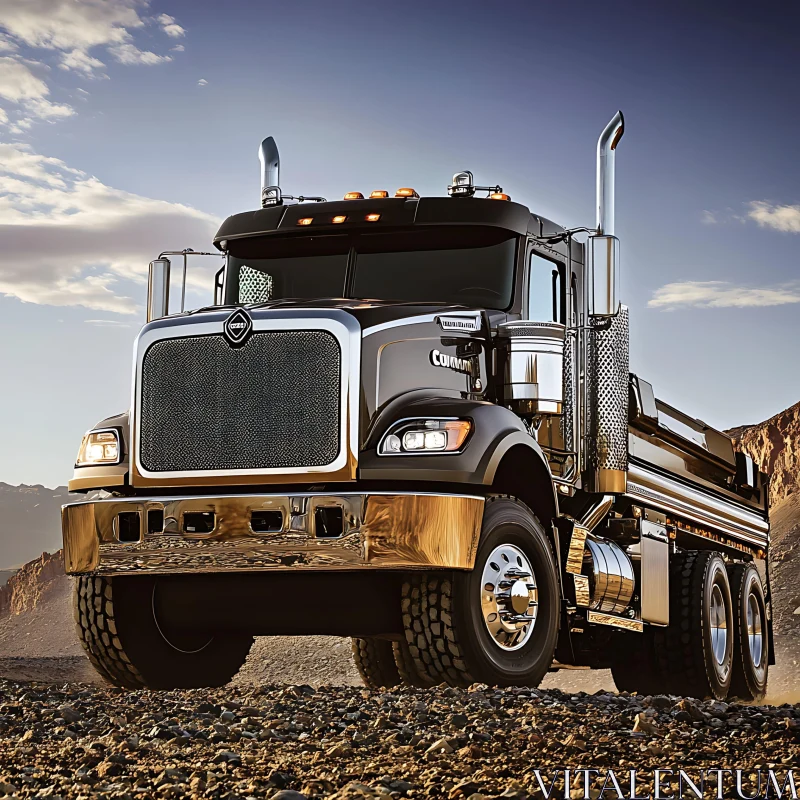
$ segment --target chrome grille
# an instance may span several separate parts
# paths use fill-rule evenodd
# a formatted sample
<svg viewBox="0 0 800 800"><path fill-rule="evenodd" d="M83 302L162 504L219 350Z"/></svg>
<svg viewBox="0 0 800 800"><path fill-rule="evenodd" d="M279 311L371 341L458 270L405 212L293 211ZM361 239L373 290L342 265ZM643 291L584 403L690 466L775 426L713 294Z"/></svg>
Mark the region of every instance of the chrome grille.
<svg viewBox="0 0 800 800"><path fill-rule="evenodd" d="M252 470L324 466L336 460L340 446L340 405L341 349L335 336L324 330L257 331L241 348L232 348L221 334L161 340L150 346L142 362L139 432L140 462L144 469L153 472Z"/></svg>

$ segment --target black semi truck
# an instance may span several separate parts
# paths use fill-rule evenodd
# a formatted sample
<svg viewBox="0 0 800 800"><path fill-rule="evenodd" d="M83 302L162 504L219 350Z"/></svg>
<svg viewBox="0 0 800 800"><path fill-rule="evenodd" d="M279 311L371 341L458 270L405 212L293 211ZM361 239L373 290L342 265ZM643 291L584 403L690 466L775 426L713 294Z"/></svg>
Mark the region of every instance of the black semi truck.
<svg viewBox="0 0 800 800"><path fill-rule="evenodd" d="M193 687L225 684L243 664L255 635L328 634L352 637L355 661L367 685L537 685L548 671L573 667L610 668L619 689L757 700L764 697L773 650L767 560L769 537L766 476L724 434L659 400L647 380L628 371L629 311L617 299L618 241L614 234L614 160L624 126L618 112L597 141L597 226L567 230L513 202L500 186L477 186L471 172L457 173L444 197L420 197L412 188L347 193L342 201L286 195L280 186L278 151L272 138L263 141L261 208L225 219L214 241L225 263L217 275L213 306L169 314L170 260L163 255L150 264L148 318L135 343L131 410L101 422L83 438L70 488L97 498L63 507L63 531L67 571L75 576L75 613L84 646L99 673L123 687Z"/></svg>

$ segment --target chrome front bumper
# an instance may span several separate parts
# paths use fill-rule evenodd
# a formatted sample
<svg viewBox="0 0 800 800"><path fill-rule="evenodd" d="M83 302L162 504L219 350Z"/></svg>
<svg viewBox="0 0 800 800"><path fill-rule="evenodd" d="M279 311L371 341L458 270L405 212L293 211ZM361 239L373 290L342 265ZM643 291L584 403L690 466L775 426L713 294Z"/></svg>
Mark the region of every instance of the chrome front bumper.
<svg viewBox="0 0 800 800"><path fill-rule="evenodd" d="M66 571L71 574L115 575L142 572L161 574L310 570L473 568L485 498L474 496L394 493L323 494L197 496L158 498L116 498L66 505L61 509ZM322 524L334 520L334 536Z"/></svg>

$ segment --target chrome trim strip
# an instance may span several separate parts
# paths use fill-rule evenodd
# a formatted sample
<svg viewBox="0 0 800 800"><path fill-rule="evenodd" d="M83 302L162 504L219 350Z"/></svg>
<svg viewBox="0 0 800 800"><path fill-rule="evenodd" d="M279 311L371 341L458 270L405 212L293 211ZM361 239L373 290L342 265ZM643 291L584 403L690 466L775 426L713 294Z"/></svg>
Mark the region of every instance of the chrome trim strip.
<svg viewBox="0 0 800 800"><path fill-rule="evenodd" d="M628 496L640 501L644 500L659 509L670 512L761 547L769 543L769 523L759 515L670 479L632 463L629 467Z"/></svg>
<svg viewBox="0 0 800 800"><path fill-rule="evenodd" d="M323 475L341 470L358 457L358 426L361 355L361 327L353 316L339 309L278 309L252 312L253 332L292 330L325 330L336 337L342 352L340 389L340 450L335 460L327 465L316 467L284 467L255 470L243 469L152 472L145 469L140 460L141 375L144 356L151 344L170 338L184 338L207 335L223 335L224 322L230 314L221 315L214 311L214 319L166 327L161 326L141 332L134 345L134 373L131 418L131 447L137 472L141 477L159 480L221 476L286 475L295 474Z"/></svg>
<svg viewBox="0 0 800 800"><path fill-rule="evenodd" d="M635 619L619 617L609 614L592 611L589 611L587 615L587 622L615 627L642 633L644 627L643 622Z"/></svg>
<svg viewBox="0 0 800 800"><path fill-rule="evenodd" d="M363 329L362 333L362 337L366 337L384 330L415 324L419 324L431 322L435 322L441 314L428 314L402 318L383 323L377 324Z"/></svg>

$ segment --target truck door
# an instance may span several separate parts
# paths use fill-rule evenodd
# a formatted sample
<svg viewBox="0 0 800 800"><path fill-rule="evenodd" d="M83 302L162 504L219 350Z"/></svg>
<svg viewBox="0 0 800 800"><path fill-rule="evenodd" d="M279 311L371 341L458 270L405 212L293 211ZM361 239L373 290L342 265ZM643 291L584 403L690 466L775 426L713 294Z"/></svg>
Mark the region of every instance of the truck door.
<svg viewBox="0 0 800 800"><path fill-rule="evenodd" d="M556 479L571 480L576 472L574 437L574 384L572 377L575 361L576 302L577 288L572 275L568 277L566 264L552 251L543 252L532 245L528 252L524 315L525 319L542 323L554 322L566 326L564 358L564 402L561 414L541 416L533 420L538 442L548 458L553 475Z"/></svg>

